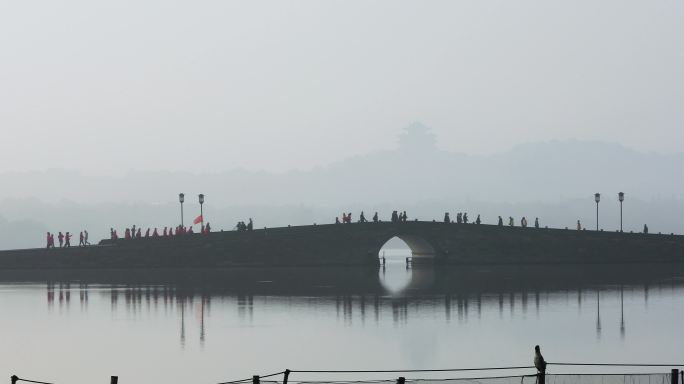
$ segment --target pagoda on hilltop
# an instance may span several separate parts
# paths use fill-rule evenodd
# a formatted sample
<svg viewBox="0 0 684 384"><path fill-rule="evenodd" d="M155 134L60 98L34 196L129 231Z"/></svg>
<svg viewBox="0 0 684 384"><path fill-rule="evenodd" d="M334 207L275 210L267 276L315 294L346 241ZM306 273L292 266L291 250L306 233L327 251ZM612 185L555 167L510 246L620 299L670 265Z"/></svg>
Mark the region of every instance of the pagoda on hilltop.
<svg viewBox="0 0 684 384"><path fill-rule="evenodd" d="M403 133L398 136L399 140L399 148L401 151L422 152L427 152L436 150L436 136L429 130L431 129L419 122L414 122L403 129Z"/></svg>

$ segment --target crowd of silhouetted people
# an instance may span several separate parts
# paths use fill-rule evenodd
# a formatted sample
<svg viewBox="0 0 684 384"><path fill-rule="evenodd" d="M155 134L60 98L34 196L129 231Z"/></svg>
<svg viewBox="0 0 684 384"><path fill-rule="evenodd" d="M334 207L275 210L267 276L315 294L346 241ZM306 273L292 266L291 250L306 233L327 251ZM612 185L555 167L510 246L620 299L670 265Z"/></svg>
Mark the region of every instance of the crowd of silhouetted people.
<svg viewBox="0 0 684 384"><path fill-rule="evenodd" d="M391 222L395 223L400 222L407 222L407 215L406 211L400 212L396 210L392 212L391 218ZM353 222L351 212L347 213L342 212L342 218L338 217L335 218L335 224L348 224ZM361 211L359 216L358 223L366 223L370 220L366 219L364 211ZM371 219L375 223L383 221L379 219L378 212L375 212Z"/></svg>
<svg viewBox="0 0 684 384"><path fill-rule="evenodd" d="M253 229L253 222L252 218L249 218L248 223L246 223L243 221L238 222L236 226L237 231L252 231Z"/></svg>
<svg viewBox="0 0 684 384"><path fill-rule="evenodd" d="M523 216L520 220L520 226L524 228L528 226L528 222L527 218ZM508 221L508 226L512 226L511 227L515 226L515 220L513 217L509 216ZM504 226L503 218L500 216L498 216L498 221L497 225L500 226ZM535 217L534 226L536 228L540 228L539 219ZM579 226L579 222L578 220L578 224Z"/></svg>
<svg viewBox="0 0 684 384"><path fill-rule="evenodd" d="M445 212L443 220L444 223L469 224L482 224L482 220L480 214L477 215L475 220L471 222L467 212L457 212L455 220L451 219L450 212ZM407 212L403 211L393 210L390 221L393 223L398 223L407 222L408 220ZM351 212L347 213L342 213L342 217L335 217L335 224L348 224L353 222ZM365 223L370 222L366 219L364 211L361 211L357 223ZM528 227L528 221L526 217L521 217L519 224L522 227ZM381 221L376 211L372 218L372 222L376 223ZM515 226L515 219L512 217L508 217L508 226ZM535 218L533 225L536 228L540 228L539 218ZM502 217L498 215L498 226L504 226L504 222ZM648 233L648 229L645 225L644 229L644 233Z"/></svg>
<svg viewBox="0 0 684 384"><path fill-rule="evenodd" d="M125 229L123 239L127 240L147 238L172 237L195 234L195 232L192 226L186 227L187 226L166 227L160 232L158 228L147 228L143 235L142 228L134 226ZM211 226L209 222L205 225L202 225L199 234L207 234L211 232ZM110 227L110 240L118 240L120 237L116 229Z"/></svg>
<svg viewBox="0 0 684 384"><path fill-rule="evenodd" d="M72 234L68 231L64 233L60 231L57 235L57 239L59 244L59 248L67 247L66 248L71 247L71 242ZM80 231L79 238L79 247L84 247L90 244L88 230ZM55 239L55 234L48 232L46 234L46 248L56 248Z"/></svg>

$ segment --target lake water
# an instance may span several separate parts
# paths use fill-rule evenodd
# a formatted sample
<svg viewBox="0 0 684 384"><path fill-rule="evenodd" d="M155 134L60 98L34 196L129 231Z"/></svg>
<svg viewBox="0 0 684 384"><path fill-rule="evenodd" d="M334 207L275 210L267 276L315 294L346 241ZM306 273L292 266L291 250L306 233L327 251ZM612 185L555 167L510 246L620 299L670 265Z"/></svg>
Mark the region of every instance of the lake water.
<svg viewBox="0 0 684 384"><path fill-rule="evenodd" d="M466 267L449 269L416 266L407 270L402 258L378 271L337 270L211 271L98 271L23 273L5 271L0 278L0 374L59 383L107 383L110 375L119 375L119 383L216 383L284 370L436 368L531 366L534 345L539 343L548 362L623 362L682 363L684 299L684 271L676 266L517 268ZM400 374L377 374L335 375L347 379L394 378ZM329 379L331 375L294 373L291 381ZM550 366L549 372L606 371L610 370ZM669 368L627 369L631 371L667 372ZM428 377L417 372L406 377Z"/></svg>

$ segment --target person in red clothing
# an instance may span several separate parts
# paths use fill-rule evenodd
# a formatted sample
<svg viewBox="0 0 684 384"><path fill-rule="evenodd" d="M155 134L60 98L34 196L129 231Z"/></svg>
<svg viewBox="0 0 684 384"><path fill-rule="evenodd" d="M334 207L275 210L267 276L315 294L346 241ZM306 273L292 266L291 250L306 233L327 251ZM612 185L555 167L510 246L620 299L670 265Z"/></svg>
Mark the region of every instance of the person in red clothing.
<svg viewBox="0 0 684 384"><path fill-rule="evenodd" d="M66 232L65 237L65 247L70 247L70 240L72 236L69 232Z"/></svg>
<svg viewBox="0 0 684 384"><path fill-rule="evenodd" d="M154 228L152 236L153 238L157 238L159 236L157 228Z"/></svg>
<svg viewBox="0 0 684 384"><path fill-rule="evenodd" d="M58 239L60 246L61 249L63 247L64 237L64 236L61 231L58 234Z"/></svg>
<svg viewBox="0 0 684 384"><path fill-rule="evenodd" d="M173 228L171 227L169 227L169 236L172 237L174 236Z"/></svg>
<svg viewBox="0 0 684 384"><path fill-rule="evenodd" d="M84 233L81 230L79 237L79 247L81 247L81 246L85 247Z"/></svg>
<svg viewBox="0 0 684 384"><path fill-rule="evenodd" d="M145 233L145 238L149 238L150 236L150 228L147 228L146 232Z"/></svg>
<svg viewBox="0 0 684 384"><path fill-rule="evenodd" d="M164 237L167 237L168 235L168 231L167 227L164 227L163 234Z"/></svg>

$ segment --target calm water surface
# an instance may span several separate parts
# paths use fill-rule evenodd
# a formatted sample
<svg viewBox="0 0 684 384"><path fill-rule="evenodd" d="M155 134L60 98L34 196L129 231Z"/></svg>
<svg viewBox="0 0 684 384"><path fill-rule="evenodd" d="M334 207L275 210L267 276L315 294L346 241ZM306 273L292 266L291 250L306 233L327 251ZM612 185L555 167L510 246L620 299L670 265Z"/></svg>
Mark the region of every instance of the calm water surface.
<svg viewBox="0 0 684 384"><path fill-rule="evenodd" d="M106 383L110 375L120 375L120 383L214 383L282 370L432 368L531 365L533 345L540 344L549 362L675 362L682 359L684 296L681 268L629 266L617 268L498 269L483 267L436 271L430 268L407 270L402 261L388 264L384 271L337 271L333 273L295 270L266 272L95 272L4 275L0 284L0 373L59 383ZM292 380L327 378L319 374L297 374ZM392 377L361 374L344 378ZM551 367L551 372L573 372L577 370Z"/></svg>

